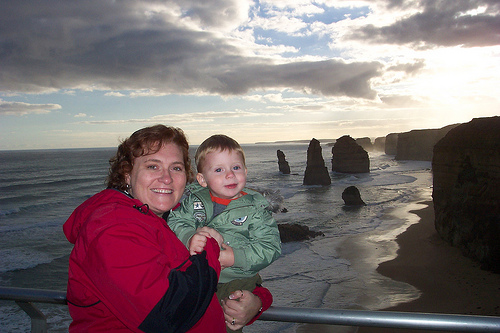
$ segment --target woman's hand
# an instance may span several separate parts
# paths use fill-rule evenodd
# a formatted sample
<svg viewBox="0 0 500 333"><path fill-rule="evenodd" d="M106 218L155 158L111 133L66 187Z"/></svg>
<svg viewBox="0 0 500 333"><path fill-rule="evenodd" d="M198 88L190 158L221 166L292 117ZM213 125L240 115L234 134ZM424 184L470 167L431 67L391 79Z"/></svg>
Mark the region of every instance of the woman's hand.
<svg viewBox="0 0 500 333"><path fill-rule="evenodd" d="M234 292L227 298L221 301L221 303L224 313L226 324L230 329L235 330L242 328L258 314L262 306L262 303L259 297L247 290L238 290Z"/></svg>

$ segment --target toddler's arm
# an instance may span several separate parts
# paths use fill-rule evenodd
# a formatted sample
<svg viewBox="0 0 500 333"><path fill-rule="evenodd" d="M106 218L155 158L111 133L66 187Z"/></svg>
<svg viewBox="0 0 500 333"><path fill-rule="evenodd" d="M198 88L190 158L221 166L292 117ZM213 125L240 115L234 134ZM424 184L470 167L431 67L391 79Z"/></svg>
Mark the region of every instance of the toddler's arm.
<svg viewBox="0 0 500 333"><path fill-rule="evenodd" d="M222 269L233 266L234 264L234 253L233 248L228 245L222 242L221 246L222 248L219 255L219 260Z"/></svg>
<svg viewBox="0 0 500 333"><path fill-rule="evenodd" d="M202 252L207 242L207 238L214 238L217 242L220 247L223 242L223 238L219 232L212 228L208 227L202 227L197 229L195 234L189 239L188 244L188 248L191 255Z"/></svg>
<svg viewBox="0 0 500 333"><path fill-rule="evenodd" d="M192 236L189 241L188 247L189 249L190 255L194 255L202 252L207 242L207 238L211 238L210 237L207 233L202 232L198 232Z"/></svg>

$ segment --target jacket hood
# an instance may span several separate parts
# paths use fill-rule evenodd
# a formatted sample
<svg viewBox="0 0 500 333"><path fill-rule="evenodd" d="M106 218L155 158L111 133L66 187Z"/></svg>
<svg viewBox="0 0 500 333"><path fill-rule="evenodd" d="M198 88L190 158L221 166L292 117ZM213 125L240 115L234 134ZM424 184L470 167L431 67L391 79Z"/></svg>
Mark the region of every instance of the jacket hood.
<svg viewBox="0 0 500 333"><path fill-rule="evenodd" d="M121 191L114 189L106 189L96 194L88 199L75 209L63 226L63 230L66 237L70 243L75 244L76 241L82 226L90 217L95 218L107 214L114 209L117 205L135 207L139 209L143 209L143 213L147 213L147 205L146 207L138 200Z"/></svg>

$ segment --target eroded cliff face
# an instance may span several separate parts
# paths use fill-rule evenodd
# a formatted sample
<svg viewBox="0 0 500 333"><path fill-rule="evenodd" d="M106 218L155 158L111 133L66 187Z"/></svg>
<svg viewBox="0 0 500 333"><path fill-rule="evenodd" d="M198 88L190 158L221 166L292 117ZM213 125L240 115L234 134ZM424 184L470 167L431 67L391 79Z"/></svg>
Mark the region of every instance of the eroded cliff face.
<svg viewBox="0 0 500 333"><path fill-rule="evenodd" d="M459 247L465 255L479 261L485 269L500 272L500 121L500 117L474 119L470 122L451 129L446 136L437 143L434 148L432 161L433 177L433 198L435 213L435 226L440 236L454 246Z"/></svg>
<svg viewBox="0 0 500 333"><path fill-rule="evenodd" d="M412 160L431 161L432 159L434 145L440 140L453 128L454 128L460 124L454 124L438 129L413 130L409 132L399 133L397 140L397 149L395 159L398 160Z"/></svg>
<svg viewBox="0 0 500 333"><path fill-rule="evenodd" d="M385 138L385 154L390 155L396 155L397 151L397 145L398 137L398 133L389 133Z"/></svg>

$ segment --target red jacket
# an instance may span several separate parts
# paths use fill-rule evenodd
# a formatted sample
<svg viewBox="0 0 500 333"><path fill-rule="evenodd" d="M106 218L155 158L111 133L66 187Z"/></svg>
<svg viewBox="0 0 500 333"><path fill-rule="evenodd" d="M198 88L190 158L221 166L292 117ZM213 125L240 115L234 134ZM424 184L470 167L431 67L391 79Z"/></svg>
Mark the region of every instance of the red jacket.
<svg viewBox="0 0 500 333"><path fill-rule="evenodd" d="M68 240L75 245L70 257L67 295L69 310L73 320L70 326L70 332L131 332L226 332L223 313L214 293L220 271L219 248L214 240L208 242L204 252L190 257L188 251L162 219L150 212L147 206L117 190L107 189L93 196L77 208L63 226L64 232ZM260 294L266 309L270 305L267 288L268 295Z"/></svg>

